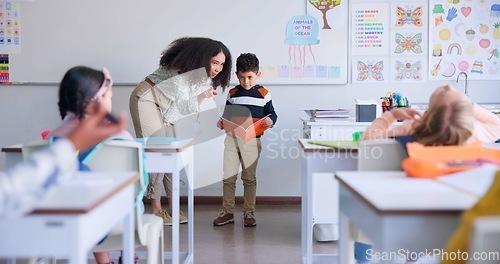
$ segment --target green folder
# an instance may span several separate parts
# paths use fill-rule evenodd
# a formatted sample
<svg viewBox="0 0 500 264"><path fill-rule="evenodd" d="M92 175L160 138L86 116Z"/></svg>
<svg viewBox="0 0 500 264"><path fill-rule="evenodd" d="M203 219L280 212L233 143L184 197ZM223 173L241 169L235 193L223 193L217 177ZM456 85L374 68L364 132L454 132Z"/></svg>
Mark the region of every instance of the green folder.
<svg viewBox="0 0 500 264"><path fill-rule="evenodd" d="M322 140L324 141L308 141L308 143L327 147L339 149L357 149L358 147L358 143L357 141L349 140L326 140L328 141Z"/></svg>

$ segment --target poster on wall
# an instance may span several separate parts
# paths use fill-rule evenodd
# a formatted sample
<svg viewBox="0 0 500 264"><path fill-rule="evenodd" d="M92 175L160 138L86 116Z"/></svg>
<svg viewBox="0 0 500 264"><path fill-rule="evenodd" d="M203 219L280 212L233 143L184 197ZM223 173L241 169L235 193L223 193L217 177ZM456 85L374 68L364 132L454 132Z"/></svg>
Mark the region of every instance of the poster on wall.
<svg viewBox="0 0 500 264"><path fill-rule="evenodd" d="M500 1L496 0L466 1L445 1L431 0L429 21L430 25L429 44L429 80L455 80L461 72L466 73L469 80L500 80Z"/></svg>
<svg viewBox="0 0 500 264"><path fill-rule="evenodd" d="M0 1L0 53L4 53L8 54L15 53L20 53L21 49L21 43L20 20L20 3L16 1Z"/></svg>
<svg viewBox="0 0 500 264"><path fill-rule="evenodd" d="M9 83L10 79L9 64L9 55L7 54L0 54L0 83L6 84L4 83Z"/></svg>
<svg viewBox="0 0 500 264"><path fill-rule="evenodd" d="M388 57L353 57L352 59L353 67L352 72L353 76L352 81L354 83L387 83L389 80L389 68Z"/></svg>
<svg viewBox="0 0 500 264"><path fill-rule="evenodd" d="M428 41L427 34L428 26L427 22L428 10L428 3L425 1L399 1L391 3L391 20L390 43L391 69L390 73L392 82L422 82L427 80L427 71Z"/></svg>
<svg viewBox="0 0 500 264"><path fill-rule="evenodd" d="M387 3L353 3L352 6L351 16L352 30L352 42L351 51L353 56L366 55L371 55L384 56L388 55L388 47L389 41L388 37L389 21L389 14L387 6Z"/></svg>
<svg viewBox="0 0 500 264"><path fill-rule="evenodd" d="M286 32L280 43L284 43L283 49L273 50L274 56L281 58L281 63L275 63L270 64L263 60L261 68L262 76L261 82L266 83L297 84L347 84L347 72L348 59L347 55L348 29L348 4L346 0L328 0L324 1L314 0L306 0L302 3L307 7L304 13L291 16L281 32Z"/></svg>
<svg viewBox="0 0 500 264"><path fill-rule="evenodd" d="M271 82L279 81L280 83L329 84L347 84L348 46L348 4L346 0L305 0L306 10L306 15L297 15L290 18L286 26L284 42L286 46L286 53L288 57L285 64L277 65L263 65L262 70L262 77Z"/></svg>
<svg viewBox="0 0 500 264"><path fill-rule="evenodd" d="M421 82L427 80L428 34L428 3L424 1L399 1L395 2L378 0L377 1L353 0L351 8L353 30L351 42L352 65L352 83L380 83Z"/></svg>

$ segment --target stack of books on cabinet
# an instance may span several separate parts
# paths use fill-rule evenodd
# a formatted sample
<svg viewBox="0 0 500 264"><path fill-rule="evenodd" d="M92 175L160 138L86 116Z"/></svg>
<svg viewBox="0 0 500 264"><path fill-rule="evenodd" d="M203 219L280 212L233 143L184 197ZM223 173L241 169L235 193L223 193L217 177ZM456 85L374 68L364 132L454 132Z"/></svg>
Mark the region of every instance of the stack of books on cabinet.
<svg viewBox="0 0 500 264"><path fill-rule="evenodd" d="M319 122L350 122L354 121L354 119L351 115L351 110L345 109L333 109L329 110L325 109L312 109L310 110L304 110L308 115L310 117L310 121Z"/></svg>

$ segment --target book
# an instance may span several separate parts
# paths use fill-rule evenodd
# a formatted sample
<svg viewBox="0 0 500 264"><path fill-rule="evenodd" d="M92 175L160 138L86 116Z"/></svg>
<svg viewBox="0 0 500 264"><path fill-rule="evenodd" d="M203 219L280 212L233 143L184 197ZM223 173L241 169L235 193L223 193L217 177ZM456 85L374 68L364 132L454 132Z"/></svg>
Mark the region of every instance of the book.
<svg viewBox="0 0 500 264"><path fill-rule="evenodd" d="M245 143L256 137L256 135L260 135L270 127L268 126L263 126L262 121L271 115L269 114L247 126L244 124L237 124L221 116L221 123L222 127L227 133L237 137L241 139Z"/></svg>

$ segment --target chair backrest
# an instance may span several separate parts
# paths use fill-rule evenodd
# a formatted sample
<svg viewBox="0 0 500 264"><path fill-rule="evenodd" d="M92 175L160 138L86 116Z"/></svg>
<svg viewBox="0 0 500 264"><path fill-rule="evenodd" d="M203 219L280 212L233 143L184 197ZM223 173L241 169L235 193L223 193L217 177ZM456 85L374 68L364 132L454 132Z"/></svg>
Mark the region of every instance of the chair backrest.
<svg viewBox="0 0 500 264"><path fill-rule="evenodd" d="M48 147L49 143L49 141L45 140L34 140L36 141L26 142L28 143L23 143L22 148L22 155L25 160L34 152L36 152Z"/></svg>
<svg viewBox="0 0 500 264"><path fill-rule="evenodd" d="M90 169L91 171L100 172L117 172L136 171L142 174L143 170L143 155L142 144L138 142L126 140L107 140L95 148L86 158L86 164ZM26 159L34 152L38 151L46 147L51 143L47 140L38 140L23 144L22 149L23 158ZM136 231L141 243L145 240L144 233L137 230L142 227L142 219L141 217L143 209L142 203L136 207ZM139 181L135 186L136 195L140 193L147 184L142 176ZM117 233L121 232L121 227L117 226L111 233Z"/></svg>
<svg viewBox="0 0 500 264"><path fill-rule="evenodd" d="M475 252L484 252L485 254L489 252L497 252L500 244L500 216L489 216L485 217L479 217L475 219L473 226L469 244L469 255L471 255ZM478 260L476 262L472 261L471 263L498 263L498 261L491 257Z"/></svg>
<svg viewBox="0 0 500 264"><path fill-rule="evenodd" d="M401 163L408 155L401 144L394 139L379 139L375 140L359 141L357 171L365 171L372 170L370 171L391 170L402 170Z"/></svg>

